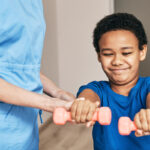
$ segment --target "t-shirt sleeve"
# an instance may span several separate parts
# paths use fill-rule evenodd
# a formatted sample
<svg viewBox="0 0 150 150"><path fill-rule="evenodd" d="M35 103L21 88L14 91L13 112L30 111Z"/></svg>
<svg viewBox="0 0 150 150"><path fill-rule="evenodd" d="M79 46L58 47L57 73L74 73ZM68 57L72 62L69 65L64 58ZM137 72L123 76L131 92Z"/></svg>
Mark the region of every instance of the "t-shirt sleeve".
<svg viewBox="0 0 150 150"><path fill-rule="evenodd" d="M86 89L90 89L96 93L100 98L101 99L102 94L100 84L100 82L96 81L92 81L94 82L91 82L86 85L81 86L78 91L77 94L77 98L81 92Z"/></svg>

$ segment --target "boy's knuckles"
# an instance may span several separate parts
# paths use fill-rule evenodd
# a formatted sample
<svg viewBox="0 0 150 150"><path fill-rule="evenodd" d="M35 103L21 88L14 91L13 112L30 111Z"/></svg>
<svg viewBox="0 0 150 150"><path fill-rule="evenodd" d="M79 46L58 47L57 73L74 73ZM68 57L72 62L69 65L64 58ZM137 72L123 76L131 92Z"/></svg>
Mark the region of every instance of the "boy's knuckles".
<svg viewBox="0 0 150 150"><path fill-rule="evenodd" d="M141 129L141 124L139 118L139 114L136 114L134 120L135 123L138 129Z"/></svg>
<svg viewBox="0 0 150 150"><path fill-rule="evenodd" d="M136 120L134 121L138 129L142 129L141 124L139 120Z"/></svg>
<svg viewBox="0 0 150 150"><path fill-rule="evenodd" d="M82 114L86 115L89 109L89 107L83 107L82 112Z"/></svg>
<svg viewBox="0 0 150 150"><path fill-rule="evenodd" d="M148 124L148 131L150 131L150 124Z"/></svg>
<svg viewBox="0 0 150 150"><path fill-rule="evenodd" d="M76 117L82 116L81 115L81 109L76 112Z"/></svg>
<svg viewBox="0 0 150 150"><path fill-rule="evenodd" d="M139 114L139 115L140 120L142 123L146 121L146 111L141 110Z"/></svg>
<svg viewBox="0 0 150 150"><path fill-rule="evenodd" d="M139 118L139 113L137 113L134 118L134 122L135 121Z"/></svg>
<svg viewBox="0 0 150 150"><path fill-rule="evenodd" d="M93 116L90 112L87 117L87 120L90 121L91 121Z"/></svg>
<svg viewBox="0 0 150 150"><path fill-rule="evenodd" d="M136 132L136 133L138 136L142 136L143 134L143 130L139 130L139 128Z"/></svg>
<svg viewBox="0 0 150 150"><path fill-rule="evenodd" d="M71 112L75 112L76 111L76 107L74 106L71 107Z"/></svg>
<svg viewBox="0 0 150 150"><path fill-rule="evenodd" d="M150 116L147 116L147 123L150 124Z"/></svg>
<svg viewBox="0 0 150 150"><path fill-rule="evenodd" d="M144 135L150 135L150 132L143 132Z"/></svg>
<svg viewBox="0 0 150 150"><path fill-rule="evenodd" d="M150 115L150 109L146 109L147 116L148 115Z"/></svg>
<svg viewBox="0 0 150 150"><path fill-rule="evenodd" d="M140 124L136 124L136 125L138 129L142 129L142 126Z"/></svg>
<svg viewBox="0 0 150 150"><path fill-rule="evenodd" d="M147 122L150 123L150 109L147 109L146 112Z"/></svg>
<svg viewBox="0 0 150 150"><path fill-rule="evenodd" d="M85 123L86 121L86 116L84 115L82 115L80 120L81 120L82 123Z"/></svg>
<svg viewBox="0 0 150 150"><path fill-rule="evenodd" d="M75 119L76 123L80 123L80 116L76 116Z"/></svg>
<svg viewBox="0 0 150 150"><path fill-rule="evenodd" d="M71 108L71 112L75 112L77 107L77 104L72 104Z"/></svg>
<svg viewBox="0 0 150 150"><path fill-rule="evenodd" d="M144 129L144 132L149 130L147 123L143 123L142 126L143 131Z"/></svg>
<svg viewBox="0 0 150 150"><path fill-rule="evenodd" d="M75 117L75 113L73 111L71 114L71 117L74 121Z"/></svg>
<svg viewBox="0 0 150 150"><path fill-rule="evenodd" d="M140 116L145 114L145 109L141 109L139 113L140 113Z"/></svg>
<svg viewBox="0 0 150 150"><path fill-rule="evenodd" d="M77 106L78 108L82 108L84 106L83 102L78 102Z"/></svg>
<svg viewBox="0 0 150 150"><path fill-rule="evenodd" d="M73 107L73 105L77 105L79 103L77 102L79 101L75 100L72 105Z"/></svg>
<svg viewBox="0 0 150 150"><path fill-rule="evenodd" d="M86 100L85 103L86 105L90 105L88 104L92 103L88 100Z"/></svg>

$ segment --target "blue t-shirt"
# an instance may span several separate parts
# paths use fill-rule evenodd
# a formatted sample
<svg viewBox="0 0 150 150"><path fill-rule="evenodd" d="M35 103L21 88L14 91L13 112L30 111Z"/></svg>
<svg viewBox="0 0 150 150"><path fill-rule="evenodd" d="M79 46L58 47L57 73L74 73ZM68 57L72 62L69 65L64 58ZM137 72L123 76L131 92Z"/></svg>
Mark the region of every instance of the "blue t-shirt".
<svg viewBox="0 0 150 150"><path fill-rule="evenodd" d="M150 91L150 77L140 77L138 81L134 87L131 90L128 96L126 96L120 95L114 92L111 88L109 82L105 81L94 81L88 84L81 87L80 88L77 95L78 95L85 89L90 89L94 91L100 98L101 102L101 106L109 106L112 112L112 120L110 125L108 126L103 126L96 122L93 128L93 132L94 150L146 150L150 150L150 136L135 137L134 132L133 132L128 136L123 136L119 134L118 129L118 119L123 116L127 116L131 118L131 120L133 120L136 113L140 111L141 108L146 108L146 98L148 94Z"/></svg>

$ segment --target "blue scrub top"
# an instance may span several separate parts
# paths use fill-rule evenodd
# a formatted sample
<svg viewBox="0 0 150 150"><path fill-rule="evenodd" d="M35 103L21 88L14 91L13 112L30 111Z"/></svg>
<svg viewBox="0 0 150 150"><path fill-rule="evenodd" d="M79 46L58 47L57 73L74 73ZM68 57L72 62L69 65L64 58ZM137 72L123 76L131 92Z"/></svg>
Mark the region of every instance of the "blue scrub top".
<svg viewBox="0 0 150 150"><path fill-rule="evenodd" d="M0 77L6 81L12 84L33 92L42 93L43 88L40 79L40 69L41 57L45 32L45 24L43 14L42 0L0 0ZM34 108L22 107L4 103L0 101L0 150L38 150L39 140L38 130L37 117L39 110Z"/></svg>

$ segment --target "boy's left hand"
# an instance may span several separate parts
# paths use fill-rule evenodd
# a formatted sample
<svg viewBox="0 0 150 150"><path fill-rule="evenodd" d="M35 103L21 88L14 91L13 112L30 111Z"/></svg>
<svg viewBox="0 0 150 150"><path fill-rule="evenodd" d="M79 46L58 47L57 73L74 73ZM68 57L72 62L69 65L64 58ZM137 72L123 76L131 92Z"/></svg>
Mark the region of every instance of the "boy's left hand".
<svg viewBox="0 0 150 150"><path fill-rule="evenodd" d="M135 115L134 120L134 122L137 128L136 133L135 131L135 136L139 137L142 136L146 135L150 135L150 109L142 109Z"/></svg>

